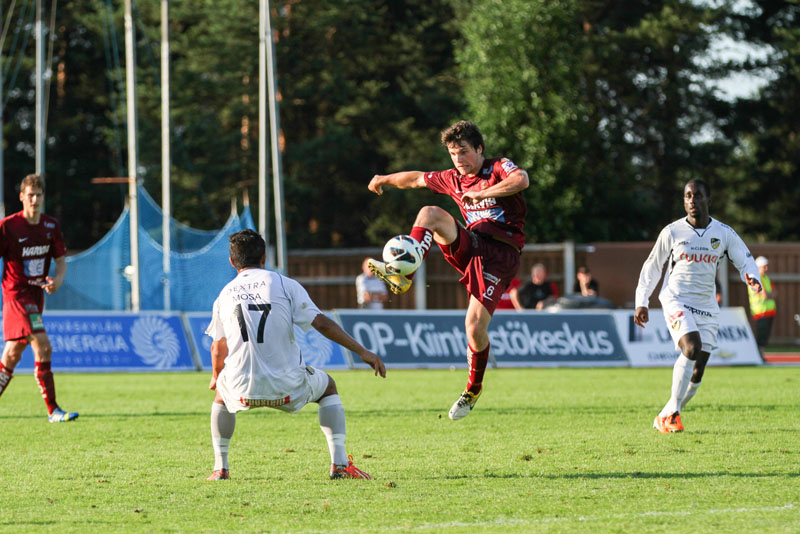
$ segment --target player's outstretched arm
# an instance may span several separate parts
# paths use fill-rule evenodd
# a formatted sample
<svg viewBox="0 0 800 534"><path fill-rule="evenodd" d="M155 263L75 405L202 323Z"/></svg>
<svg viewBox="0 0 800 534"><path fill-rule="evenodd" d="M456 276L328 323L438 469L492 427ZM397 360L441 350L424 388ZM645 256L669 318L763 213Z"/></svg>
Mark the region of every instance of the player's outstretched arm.
<svg viewBox="0 0 800 534"><path fill-rule="evenodd" d="M383 195L383 187L388 186L395 187L400 189L417 188L425 187L424 173L420 171L404 171L386 175L374 175L368 186L369 190L379 195Z"/></svg>
<svg viewBox="0 0 800 534"><path fill-rule="evenodd" d="M386 370L382 359L376 354L369 351L360 344L348 334L334 321L323 314L318 314L311 324L314 328L327 338L341 345L351 351L356 353L364 362L374 369L375 374L385 378L386 374Z"/></svg>

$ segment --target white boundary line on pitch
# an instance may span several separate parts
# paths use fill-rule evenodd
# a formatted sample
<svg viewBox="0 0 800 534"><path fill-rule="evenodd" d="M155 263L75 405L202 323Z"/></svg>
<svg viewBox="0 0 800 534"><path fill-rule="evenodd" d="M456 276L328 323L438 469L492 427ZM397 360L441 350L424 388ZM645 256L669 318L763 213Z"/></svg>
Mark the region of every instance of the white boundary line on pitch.
<svg viewBox="0 0 800 534"><path fill-rule="evenodd" d="M751 508L740 508L678 511L653 511L638 513L625 513L605 515L589 516L555 517L536 519L523 519L503 518L491 521L482 521L470 522L456 521L441 523L428 523L410 526L406 525L382 528L385 531L409 531L458 528L468 528L502 526L513 526L531 524L543 524L565 522L575 522L579 523L612 519L630 519L652 517L681 517L707 514L711 515L764 512L778 512L796 509L793 503L788 503L782 506ZM317 534L337 532L350 532L354 530L350 528L334 529L296 531L308 534Z"/></svg>

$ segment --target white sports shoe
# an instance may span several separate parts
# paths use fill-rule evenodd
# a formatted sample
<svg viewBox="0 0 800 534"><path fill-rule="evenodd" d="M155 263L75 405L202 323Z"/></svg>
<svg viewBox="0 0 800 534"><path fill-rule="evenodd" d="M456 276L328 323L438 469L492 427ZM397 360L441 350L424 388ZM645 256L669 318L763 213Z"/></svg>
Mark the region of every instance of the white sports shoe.
<svg viewBox="0 0 800 534"><path fill-rule="evenodd" d="M452 420L458 420L467 416L471 412L478 400L482 392L482 390L475 394L465 390L460 396L458 400L454 403L449 412L449 418Z"/></svg>

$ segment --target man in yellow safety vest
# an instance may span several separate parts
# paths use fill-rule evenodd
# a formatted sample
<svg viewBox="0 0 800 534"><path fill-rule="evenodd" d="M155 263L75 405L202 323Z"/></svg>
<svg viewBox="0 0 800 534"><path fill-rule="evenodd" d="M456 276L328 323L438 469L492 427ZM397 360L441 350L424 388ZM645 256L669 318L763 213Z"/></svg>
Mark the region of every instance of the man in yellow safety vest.
<svg viewBox="0 0 800 534"><path fill-rule="evenodd" d="M760 273L762 290L758 293L748 286L749 299L751 314L755 324L756 334L756 341L763 357L763 347L767 346L776 312L776 304L774 298L774 287L766 273L768 270L768 259L763 256L759 256L755 261Z"/></svg>

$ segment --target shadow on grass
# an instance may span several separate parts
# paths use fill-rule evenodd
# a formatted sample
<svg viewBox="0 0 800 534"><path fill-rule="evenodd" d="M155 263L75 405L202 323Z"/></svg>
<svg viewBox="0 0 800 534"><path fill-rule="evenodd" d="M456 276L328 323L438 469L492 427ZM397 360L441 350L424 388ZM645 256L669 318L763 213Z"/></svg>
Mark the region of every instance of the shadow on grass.
<svg viewBox="0 0 800 534"><path fill-rule="evenodd" d="M489 479L544 479L548 480L617 479L682 479L727 477L756 479L763 478L787 478L791 479L800 477L800 472L778 473L746 473L724 472L690 473L634 472L627 473L619 472L611 473L578 473L558 475L547 475L508 473L504 474L486 473L475 475L456 475L436 477L424 477L433 480L438 479L449 480L472 479L480 478Z"/></svg>
<svg viewBox="0 0 800 534"><path fill-rule="evenodd" d="M73 421L68 424L77 424L87 419L104 418L134 418L157 417L195 417L202 416L209 417L209 412L160 412L138 413L94 413L80 412L80 417ZM8 421L19 420L46 420L46 415L4 415L0 416L0 421L4 420Z"/></svg>

